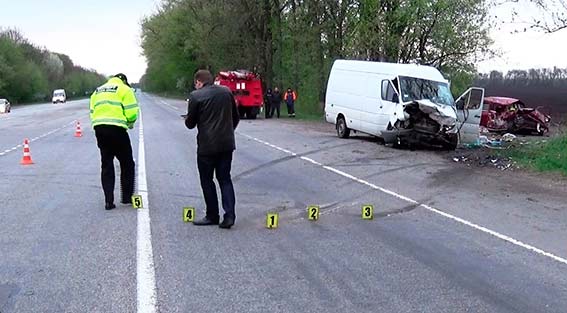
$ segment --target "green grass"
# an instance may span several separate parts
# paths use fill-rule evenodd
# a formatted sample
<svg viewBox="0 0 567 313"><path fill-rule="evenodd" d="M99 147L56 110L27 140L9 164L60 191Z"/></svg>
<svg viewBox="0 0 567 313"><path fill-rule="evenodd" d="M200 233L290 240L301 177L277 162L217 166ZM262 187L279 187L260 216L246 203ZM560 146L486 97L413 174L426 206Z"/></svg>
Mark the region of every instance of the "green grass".
<svg viewBox="0 0 567 313"><path fill-rule="evenodd" d="M567 134L562 135L551 139L545 142L533 142L527 145L518 146L503 152L509 157L520 165L532 169L543 172L557 172L567 176Z"/></svg>

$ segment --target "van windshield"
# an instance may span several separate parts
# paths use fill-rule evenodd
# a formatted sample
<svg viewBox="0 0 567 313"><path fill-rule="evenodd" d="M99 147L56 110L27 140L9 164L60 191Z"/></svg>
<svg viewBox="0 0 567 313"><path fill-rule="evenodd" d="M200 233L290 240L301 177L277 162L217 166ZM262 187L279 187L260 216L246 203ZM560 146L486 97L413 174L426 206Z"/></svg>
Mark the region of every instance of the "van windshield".
<svg viewBox="0 0 567 313"><path fill-rule="evenodd" d="M428 99L437 104L450 105L450 106L454 105L454 99L447 83L409 77L400 76L400 87L403 102L409 102L417 100Z"/></svg>

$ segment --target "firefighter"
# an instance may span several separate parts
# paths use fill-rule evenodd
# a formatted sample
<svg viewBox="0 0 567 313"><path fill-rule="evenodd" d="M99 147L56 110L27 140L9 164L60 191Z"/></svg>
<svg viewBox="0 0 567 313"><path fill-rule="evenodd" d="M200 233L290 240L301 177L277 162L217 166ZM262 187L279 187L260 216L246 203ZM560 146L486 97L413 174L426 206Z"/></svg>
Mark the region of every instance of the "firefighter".
<svg viewBox="0 0 567 313"><path fill-rule="evenodd" d="M294 91L290 88L289 87L284 95L284 101L285 101L287 105L288 115L290 117L295 117L295 112L294 108L295 102L297 98L296 92Z"/></svg>
<svg viewBox="0 0 567 313"><path fill-rule="evenodd" d="M115 209L114 198L115 175L113 162L115 157L119 160L121 172L120 178L121 186L121 203L130 204L134 189L135 164L133 159L131 143L127 131L132 128L138 116L139 109L137 100L124 74L120 73L113 76L104 84L96 89L90 99L90 117L100 151L101 157L101 181L105 198L105 210Z"/></svg>

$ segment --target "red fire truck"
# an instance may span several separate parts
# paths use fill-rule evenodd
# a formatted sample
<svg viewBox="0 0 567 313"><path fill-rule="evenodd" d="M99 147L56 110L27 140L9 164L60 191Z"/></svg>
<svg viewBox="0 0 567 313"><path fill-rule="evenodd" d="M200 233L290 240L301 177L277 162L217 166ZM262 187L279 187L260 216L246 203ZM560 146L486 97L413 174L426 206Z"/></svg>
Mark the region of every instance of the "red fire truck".
<svg viewBox="0 0 567 313"><path fill-rule="evenodd" d="M241 118L255 119L263 106L263 93L261 81L258 75L249 71L241 70L236 71L223 71L219 72L215 79L215 84L226 86L233 92L238 106L239 113Z"/></svg>

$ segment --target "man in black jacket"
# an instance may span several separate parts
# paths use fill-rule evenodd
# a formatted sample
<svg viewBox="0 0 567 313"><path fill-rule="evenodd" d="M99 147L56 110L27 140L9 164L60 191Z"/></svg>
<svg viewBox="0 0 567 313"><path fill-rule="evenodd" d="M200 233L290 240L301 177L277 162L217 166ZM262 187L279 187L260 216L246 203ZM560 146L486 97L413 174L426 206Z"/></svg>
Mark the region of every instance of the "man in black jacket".
<svg viewBox="0 0 567 313"><path fill-rule="evenodd" d="M186 117L185 124L189 129L198 128L197 142L198 144L197 159L200 181L206 205L206 216L202 219L193 223L197 225L217 225L221 228L229 228L233 226L236 218L235 211L235 195L230 173L233 153L236 147L234 131L238 125L239 119L236 103L231 91L224 86L214 85L211 73L206 70L198 70L194 77L196 90L189 95L188 102L188 112ZM218 199L213 178L215 173L220 187L223 208L225 212L223 221L219 224L219 214Z"/></svg>

